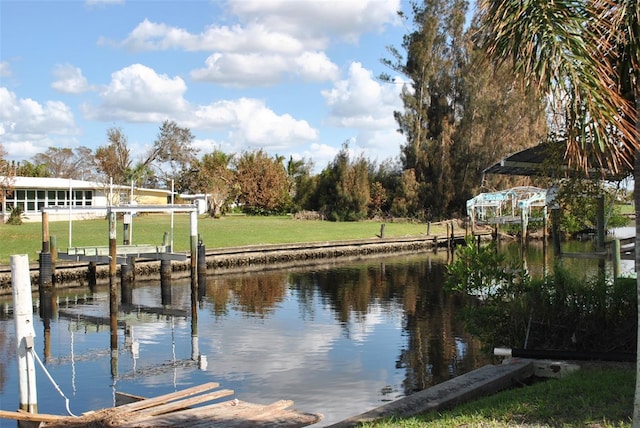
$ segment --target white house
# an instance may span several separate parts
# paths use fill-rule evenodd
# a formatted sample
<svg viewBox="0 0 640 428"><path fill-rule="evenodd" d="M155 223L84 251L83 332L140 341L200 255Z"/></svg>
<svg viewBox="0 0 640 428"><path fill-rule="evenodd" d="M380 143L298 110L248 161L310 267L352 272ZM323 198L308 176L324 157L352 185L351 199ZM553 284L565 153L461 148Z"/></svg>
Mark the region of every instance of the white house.
<svg viewBox="0 0 640 428"><path fill-rule="evenodd" d="M110 204L114 205L134 203L140 205L167 205L171 195L171 190L151 189L112 185L95 182L62 178L24 177L13 177L11 186L11 190L6 191L4 203L0 207L0 221L5 222L14 208L19 207L24 211L23 221L41 221L41 209L45 207L60 207L60 211L53 211L49 216L50 221L69 219L70 214L75 219L97 218L106 216L107 211L106 207ZM73 210L63 210L73 206Z"/></svg>

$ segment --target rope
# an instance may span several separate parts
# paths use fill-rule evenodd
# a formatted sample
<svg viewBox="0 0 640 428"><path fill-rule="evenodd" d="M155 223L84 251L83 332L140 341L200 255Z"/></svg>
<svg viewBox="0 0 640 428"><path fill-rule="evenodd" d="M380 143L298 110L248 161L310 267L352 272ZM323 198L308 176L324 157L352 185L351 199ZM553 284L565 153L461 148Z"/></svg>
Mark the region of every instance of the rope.
<svg viewBox="0 0 640 428"><path fill-rule="evenodd" d="M52 384L61 396L65 399L66 411L71 416L78 417L72 413L69 407L69 400L64 394L58 385L48 371L42 362L33 348L27 349L30 351L45 373Z"/></svg>

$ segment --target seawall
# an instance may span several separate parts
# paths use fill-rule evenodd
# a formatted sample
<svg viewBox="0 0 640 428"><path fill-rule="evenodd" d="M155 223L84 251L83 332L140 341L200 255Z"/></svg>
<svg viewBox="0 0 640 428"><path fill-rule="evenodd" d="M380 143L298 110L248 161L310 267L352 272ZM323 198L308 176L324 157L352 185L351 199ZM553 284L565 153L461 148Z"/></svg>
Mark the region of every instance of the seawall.
<svg viewBox="0 0 640 428"><path fill-rule="evenodd" d="M206 249L207 276L231 272L286 268L300 265L321 264L343 259L369 257L378 255L431 250L436 252L440 248L446 249L450 244L450 237L422 235L396 238L378 238L354 240L285 244L253 245L249 246ZM53 279L55 288L67 288L88 285L88 262L57 262ZM137 278L152 279L160 277L160 261L139 259L135 262L135 274ZM2 266L0 270L0 295L11 294L11 273L8 266ZM183 262L172 261L172 279L190 275L190 260ZM96 265L96 279L97 283L108 282L109 277L108 264ZM31 281L36 292L39 281L38 263L31 263ZM464 235L458 235L453 240L455 245L464 241Z"/></svg>

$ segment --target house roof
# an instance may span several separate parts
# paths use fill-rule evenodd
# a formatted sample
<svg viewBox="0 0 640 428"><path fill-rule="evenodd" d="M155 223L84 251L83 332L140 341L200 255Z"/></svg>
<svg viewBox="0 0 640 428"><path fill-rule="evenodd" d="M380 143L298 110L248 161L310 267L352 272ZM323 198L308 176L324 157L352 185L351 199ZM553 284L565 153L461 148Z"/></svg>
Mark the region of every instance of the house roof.
<svg viewBox="0 0 640 428"><path fill-rule="evenodd" d="M95 189L105 190L109 188L109 184L90 181L78 180L65 178L47 177L31 177L15 176L11 186L15 189L40 189L44 190L63 189L67 189L71 188L77 190L97 190ZM152 189L135 187L137 190L141 190L166 194L170 195L172 191L161 189ZM128 186L114 185L113 188L119 190L126 190L131 188Z"/></svg>

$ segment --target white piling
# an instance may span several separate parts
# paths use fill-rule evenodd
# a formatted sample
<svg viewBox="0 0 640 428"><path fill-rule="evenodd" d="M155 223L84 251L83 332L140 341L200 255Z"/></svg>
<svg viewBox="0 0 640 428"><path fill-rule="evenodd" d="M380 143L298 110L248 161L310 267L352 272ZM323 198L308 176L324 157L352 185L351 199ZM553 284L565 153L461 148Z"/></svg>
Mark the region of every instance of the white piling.
<svg viewBox="0 0 640 428"><path fill-rule="evenodd" d="M15 329L16 333L19 377L19 409L31 413L37 413L37 396L34 357L31 351L34 345L35 333L33 322L33 308L28 257L25 253L21 255L12 255L10 258L13 298Z"/></svg>

